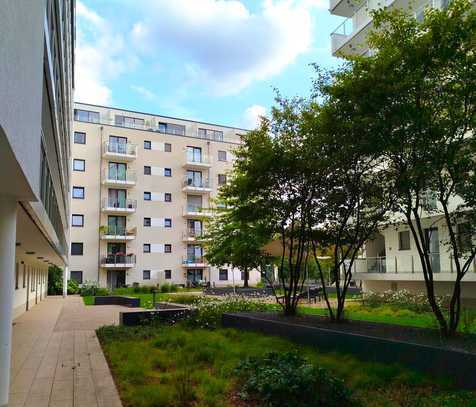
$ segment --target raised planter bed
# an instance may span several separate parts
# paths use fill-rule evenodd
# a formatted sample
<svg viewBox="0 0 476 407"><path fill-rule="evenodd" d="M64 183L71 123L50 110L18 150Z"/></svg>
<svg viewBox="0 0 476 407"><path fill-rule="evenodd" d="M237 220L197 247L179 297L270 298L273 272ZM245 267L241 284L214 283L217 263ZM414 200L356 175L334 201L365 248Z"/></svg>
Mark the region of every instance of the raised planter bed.
<svg viewBox="0 0 476 407"><path fill-rule="evenodd" d="M167 303L159 303L157 309L153 310L130 311L124 312L120 312L119 319L121 325L130 326L134 326L146 324L159 320L160 322L174 321L188 317L195 310L191 307L177 304Z"/></svg>
<svg viewBox="0 0 476 407"><path fill-rule="evenodd" d="M314 316L299 316L290 318L276 313L260 313L231 313L223 315L223 326L256 331L286 337L298 343L315 346L322 350L329 351L335 351L352 354L364 360L385 363L398 363L428 374L451 378L459 387L476 390L476 337L472 335L446 343L439 339L437 331L433 330L357 321L351 321L337 324L331 323L326 319Z"/></svg>
<svg viewBox="0 0 476 407"><path fill-rule="evenodd" d="M136 308L140 306L140 299L135 297L119 296L95 296L94 299L94 305L119 305Z"/></svg>

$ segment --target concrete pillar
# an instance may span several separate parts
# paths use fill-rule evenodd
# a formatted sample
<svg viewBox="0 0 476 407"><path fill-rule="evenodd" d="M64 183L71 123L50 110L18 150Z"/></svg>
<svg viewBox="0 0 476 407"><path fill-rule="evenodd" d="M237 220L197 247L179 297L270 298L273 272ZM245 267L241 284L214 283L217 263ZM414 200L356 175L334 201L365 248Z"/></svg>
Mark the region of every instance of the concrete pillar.
<svg viewBox="0 0 476 407"><path fill-rule="evenodd" d="M67 287L68 275L68 271L69 267L67 266L64 267L63 280L63 297L65 298L67 295Z"/></svg>
<svg viewBox="0 0 476 407"><path fill-rule="evenodd" d="M7 406L9 391L12 342L12 322L14 293L16 232L16 214L17 202L14 200L0 200L0 407Z"/></svg>

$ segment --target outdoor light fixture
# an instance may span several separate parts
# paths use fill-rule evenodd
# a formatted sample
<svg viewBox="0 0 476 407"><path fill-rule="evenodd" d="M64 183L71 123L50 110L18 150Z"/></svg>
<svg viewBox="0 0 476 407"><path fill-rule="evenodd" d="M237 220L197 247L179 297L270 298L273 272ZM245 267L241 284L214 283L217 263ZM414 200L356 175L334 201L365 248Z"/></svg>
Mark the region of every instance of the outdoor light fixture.
<svg viewBox="0 0 476 407"><path fill-rule="evenodd" d="M30 255L34 255L36 253L33 251L26 251L26 254Z"/></svg>
<svg viewBox="0 0 476 407"><path fill-rule="evenodd" d="M21 245L21 243L20 242L16 242L16 245L17 247Z"/></svg>
<svg viewBox="0 0 476 407"><path fill-rule="evenodd" d="M44 258L43 256L38 256L37 259L41 259L40 260Z"/></svg>

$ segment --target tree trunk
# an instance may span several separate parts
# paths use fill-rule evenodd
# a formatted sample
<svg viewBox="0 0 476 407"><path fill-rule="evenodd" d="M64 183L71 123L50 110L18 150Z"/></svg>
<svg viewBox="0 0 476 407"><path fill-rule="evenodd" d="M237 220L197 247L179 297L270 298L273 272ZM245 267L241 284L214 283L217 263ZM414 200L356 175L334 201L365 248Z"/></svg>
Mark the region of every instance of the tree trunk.
<svg viewBox="0 0 476 407"><path fill-rule="evenodd" d="M245 267L244 270L244 282L243 287L248 288L249 286L249 276L248 267Z"/></svg>

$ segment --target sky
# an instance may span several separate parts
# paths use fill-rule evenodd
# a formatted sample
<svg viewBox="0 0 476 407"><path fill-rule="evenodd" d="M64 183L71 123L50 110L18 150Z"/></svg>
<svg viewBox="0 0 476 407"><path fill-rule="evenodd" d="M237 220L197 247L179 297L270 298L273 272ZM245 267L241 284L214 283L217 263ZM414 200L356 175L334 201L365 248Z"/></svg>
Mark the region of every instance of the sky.
<svg viewBox="0 0 476 407"><path fill-rule="evenodd" d="M76 30L75 101L90 103L251 129L255 127L261 115L269 114L277 90L284 96L308 96L314 75L313 62L324 68L335 68L341 62L330 54L330 34L343 19L329 14L327 0L76 0Z"/></svg>

